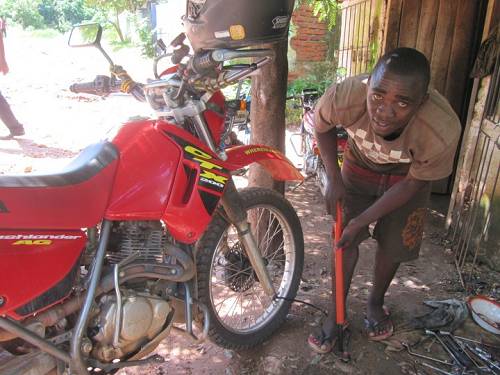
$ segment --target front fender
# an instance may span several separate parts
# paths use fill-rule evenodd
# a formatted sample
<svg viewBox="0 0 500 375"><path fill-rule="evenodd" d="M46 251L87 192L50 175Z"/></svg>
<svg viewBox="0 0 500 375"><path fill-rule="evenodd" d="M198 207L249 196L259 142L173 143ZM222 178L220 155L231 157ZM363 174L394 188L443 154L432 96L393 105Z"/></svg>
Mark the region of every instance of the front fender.
<svg viewBox="0 0 500 375"><path fill-rule="evenodd" d="M241 145L226 150L227 158L224 162L224 167L229 170L232 171L240 169L254 162L260 164L274 179L279 181L294 180L304 180L303 176L299 171L283 153L271 147L263 145Z"/></svg>

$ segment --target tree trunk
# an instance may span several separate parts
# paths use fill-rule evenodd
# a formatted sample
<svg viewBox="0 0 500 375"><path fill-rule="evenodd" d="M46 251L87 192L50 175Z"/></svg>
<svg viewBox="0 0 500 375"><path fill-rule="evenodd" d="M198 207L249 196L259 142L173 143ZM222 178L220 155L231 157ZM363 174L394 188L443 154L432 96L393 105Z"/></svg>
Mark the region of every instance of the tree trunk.
<svg viewBox="0 0 500 375"><path fill-rule="evenodd" d="M251 111L250 115L251 125L251 143L267 145L277 149L284 153L285 151L285 110L288 69L287 52L287 40L279 43L265 45L263 48L273 49L275 53L275 59L269 64L260 69L259 73L252 77L251 98ZM250 169L249 176L249 186L258 186L271 188L283 194L284 192L284 182L274 181L268 173L259 165L253 164Z"/></svg>
<svg viewBox="0 0 500 375"><path fill-rule="evenodd" d="M118 35L121 42L124 42L125 40L120 26L119 19L119 14L117 11L115 14L115 22L112 22L112 23L116 30Z"/></svg>

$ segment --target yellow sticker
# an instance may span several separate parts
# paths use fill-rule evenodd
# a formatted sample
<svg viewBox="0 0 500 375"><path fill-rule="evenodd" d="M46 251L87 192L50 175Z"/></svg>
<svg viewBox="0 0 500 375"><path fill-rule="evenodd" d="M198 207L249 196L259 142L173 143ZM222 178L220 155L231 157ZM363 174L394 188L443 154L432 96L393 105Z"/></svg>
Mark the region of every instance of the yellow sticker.
<svg viewBox="0 0 500 375"><path fill-rule="evenodd" d="M241 25L231 25L229 29L231 39L236 40L240 40L245 39L245 28Z"/></svg>
<svg viewBox="0 0 500 375"><path fill-rule="evenodd" d="M47 246L52 244L52 241L50 240L19 240L15 242L14 241L13 245L33 245L37 246L38 245Z"/></svg>

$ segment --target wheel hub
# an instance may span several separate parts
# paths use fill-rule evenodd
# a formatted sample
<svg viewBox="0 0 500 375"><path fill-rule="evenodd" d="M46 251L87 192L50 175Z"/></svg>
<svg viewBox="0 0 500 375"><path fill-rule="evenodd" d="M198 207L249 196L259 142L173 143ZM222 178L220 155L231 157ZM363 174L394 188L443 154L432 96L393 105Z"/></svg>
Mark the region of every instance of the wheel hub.
<svg viewBox="0 0 500 375"><path fill-rule="evenodd" d="M233 246L225 256L224 279L227 286L236 292L242 292L248 290L253 284L255 280L254 273L248 258L244 253L244 251L240 242L239 242Z"/></svg>

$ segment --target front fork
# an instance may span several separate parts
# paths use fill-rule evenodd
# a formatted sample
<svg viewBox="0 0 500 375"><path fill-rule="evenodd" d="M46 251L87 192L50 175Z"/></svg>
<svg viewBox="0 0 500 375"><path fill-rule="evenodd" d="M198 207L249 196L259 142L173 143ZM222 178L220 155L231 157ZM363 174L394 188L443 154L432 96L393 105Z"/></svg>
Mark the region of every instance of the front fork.
<svg viewBox="0 0 500 375"><path fill-rule="evenodd" d="M225 192L221 200L222 205L229 220L236 228L241 241L252 266L266 294L271 297L275 297L275 291L270 276L251 230L246 211L243 207L243 202L231 178L227 184Z"/></svg>
<svg viewBox="0 0 500 375"><path fill-rule="evenodd" d="M239 237L245 249L251 264L266 294L271 297L275 297L275 291L268 272L253 235L247 217L246 210L243 209L243 203L241 198L232 179L230 179L226 186L225 192L221 200L222 205L230 221L237 229ZM204 118L200 113L205 109L204 105L199 104L192 106L193 112L199 111L192 118L200 138L206 143L213 152L216 152L216 147L210 131Z"/></svg>

